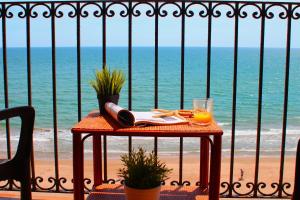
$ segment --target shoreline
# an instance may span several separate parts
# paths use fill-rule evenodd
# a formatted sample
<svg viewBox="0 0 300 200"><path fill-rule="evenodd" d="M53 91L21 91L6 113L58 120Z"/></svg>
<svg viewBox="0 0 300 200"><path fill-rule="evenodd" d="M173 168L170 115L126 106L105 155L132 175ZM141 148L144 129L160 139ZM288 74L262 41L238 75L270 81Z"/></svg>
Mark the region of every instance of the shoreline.
<svg viewBox="0 0 300 200"><path fill-rule="evenodd" d="M234 158L237 159L241 159L245 158L250 159L255 159L256 154L256 150L246 151L235 149L235 153ZM48 160L54 160L54 152L46 152L34 151L34 159L39 161ZM259 158L274 159L280 159L280 149L272 152L268 151L260 150L260 154ZM120 159L120 155L128 153L128 151L117 151L111 150L113 151L107 150L107 158L112 160L116 160ZM179 150L169 151L170 152L162 151L158 151L158 157L166 157L179 158ZM58 151L58 156L59 160L65 160L63 161L72 160L73 153L71 152L73 151L65 152ZM200 150L195 151L183 151L183 157L194 157L196 158L200 156ZM295 158L296 154L296 149L288 151L285 151L285 157L290 159ZM84 156L85 160L92 160L93 156L92 151L85 149ZM222 159L230 159L231 157L230 153L231 151L226 149L226 150L222 149ZM7 152L0 149L0 157L5 158L7 157ZM15 153L15 148L13 148L11 152L12 158ZM148 153L152 151L147 149Z"/></svg>
<svg viewBox="0 0 300 200"><path fill-rule="evenodd" d="M54 160L54 152L41 152L35 151L34 154L34 159L38 161L50 160ZM236 150L235 151L234 159L255 159L255 151L251 151L246 154L244 152L240 152ZM122 154L125 154L129 152L127 151L118 152L112 151L113 152L109 151L107 153L107 158L110 160L118 160ZM179 158L179 151L169 152L158 151L158 156L160 157L164 157ZM68 160L72 160L73 155L71 151L69 152L58 152L58 156L59 160L68 161ZM260 155L259 158L262 159L280 159L280 153L266 154L265 155L263 151L260 151ZM200 151L194 152L183 151L183 158L186 157L194 157L196 158L200 156ZM93 156L92 151L88 150L84 152L84 159L87 160L93 160ZM295 151L285 152L285 158L293 159L296 155L296 149ZM227 152L222 151L222 159L229 159L231 158L230 151L225 151ZM7 156L7 152L5 151L1 151L0 149L0 157L4 158L4 160ZM15 153L14 149L11 153L12 157L13 157ZM150 151L147 150L148 154Z"/></svg>
<svg viewBox="0 0 300 200"><path fill-rule="evenodd" d="M35 160L41 161L46 160L54 160L54 154L53 152L51 153L35 152ZM179 152L170 153L158 152L158 156L161 157L166 157L179 158ZM253 153L253 155L246 154L242 155L238 154L235 151L235 155L234 158L237 159L251 159L251 158L255 159L255 153ZM61 155L65 153L58 152L59 160L68 161L68 160L72 160L72 152L71 152L64 155ZM110 153L108 150L107 158L112 160L116 160L120 159L120 155L124 154L126 152L122 153ZM268 159L280 159L280 155L266 155L260 154L259 158ZM185 157L199 157L200 153L201 152L185 153L184 151L183 155L183 159ZM88 153L85 152L84 156L85 160L92 160L93 155L90 152ZM296 154L296 152L292 153L294 154L285 154L285 158L289 158L290 159L295 158ZM230 159L231 156L223 153L222 158L226 159ZM4 155L4 152L0 152L0 155ZM14 153L13 151L12 154Z"/></svg>
<svg viewBox="0 0 300 200"><path fill-rule="evenodd" d="M244 157L255 156L256 152L256 143L257 137L256 130L236 130L235 139L235 152L236 156ZM276 156L281 154L281 142L282 136L280 129L273 129L261 133L260 156ZM33 142L35 154L40 156L35 156L38 158L48 157L53 155L54 147L53 130L44 131L46 130L37 129L34 133L34 141ZM57 134L58 140L58 150L60 158L64 159L70 157L72 152L72 135L69 129L64 130L60 129ZM128 149L128 138L117 136L107 136L107 149L111 155L118 155L122 153L127 153ZM169 156L170 155L178 155L179 151L179 138L158 138L158 149L161 154ZM288 128L286 136L286 143L285 154L288 156L294 156L296 151L297 143L300 136L300 130L289 130ZM183 155L192 154L199 154L199 139L184 138L183 147ZM145 138L133 137L133 144L135 148L138 146L142 146L148 150L146 151L152 151L154 142L153 138ZM223 155L225 157L229 157L231 153L231 141L232 137L228 131L224 130L222 149ZM12 150L16 149L19 139L19 130L12 128L11 133L11 144ZM92 139L88 138L85 143L85 152L88 157L91 157L92 147ZM6 137L4 133L0 138L0 146L6 147ZM0 149L0 154L6 155L5 148ZM2 127L0 127L0 132L2 132Z"/></svg>

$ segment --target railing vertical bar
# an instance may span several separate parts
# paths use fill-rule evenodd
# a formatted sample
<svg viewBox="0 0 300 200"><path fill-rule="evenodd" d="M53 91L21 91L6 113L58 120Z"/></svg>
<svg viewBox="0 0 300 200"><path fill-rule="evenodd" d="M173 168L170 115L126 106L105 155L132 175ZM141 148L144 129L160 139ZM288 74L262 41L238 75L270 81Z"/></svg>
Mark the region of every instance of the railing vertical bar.
<svg viewBox="0 0 300 200"><path fill-rule="evenodd" d="M181 22L181 81L180 100L180 108L183 109L184 107L184 74L185 56L185 3L186 2L182 1ZM180 137L180 149L179 168L179 184L182 185L183 162L183 137Z"/></svg>
<svg viewBox="0 0 300 200"><path fill-rule="evenodd" d="M258 182L259 169L260 153L260 149L261 129L261 119L262 113L261 115L262 109L262 100L263 80L264 60L264 48L265 28L265 3L262 3L261 17L261 21L260 46L260 55L259 74L259 84L258 99L258 103L257 122L257 130L256 147L256 151L255 170L254 185L256 186L254 190L254 197L257 197L257 192L258 186L257 188Z"/></svg>
<svg viewBox="0 0 300 200"><path fill-rule="evenodd" d="M155 5L155 96L154 98L155 108L158 108L158 30L159 32L158 27L158 3L156 0Z"/></svg>
<svg viewBox="0 0 300 200"><path fill-rule="evenodd" d="M104 141L103 142L103 150L104 148L103 156L104 154L103 160L104 164L103 167L104 175L103 180L104 178L104 183L106 183L108 179L107 174L107 137L105 136L103 136Z"/></svg>
<svg viewBox="0 0 300 200"><path fill-rule="evenodd" d="M5 108L9 108L8 93L8 78L7 59L7 54L6 35L6 8L5 3L2 3L2 12L4 12L2 15L2 42L3 48L2 46L3 56L3 67L4 85L4 94ZM10 126L8 118L6 121L6 126L7 150L7 158L10 159L11 159L11 151L10 132Z"/></svg>
<svg viewBox="0 0 300 200"><path fill-rule="evenodd" d="M283 117L282 134L281 154L280 165L279 185L279 189L278 196L280 198L282 197L282 193L283 187L282 189L284 170L285 155L286 135L287 119L288 103L288 99L289 79L290 57L291 35L291 30L292 10L292 4L288 4L287 19L287 32L286 51L286 59L285 76L284 95Z"/></svg>
<svg viewBox="0 0 300 200"><path fill-rule="evenodd" d="M106 4L104 1L102 5L103 10L102 23L102 58L103 68L105 67L106 63ZM104 164L103 168L104 172L104 182L107 182L107 148L107 136L103 136L103 146L104 150L103 152L104 160L103 158Z"/></svg>
<svg viewBox="0 0 300 200"><path fill-rule="evenodd" d="M102 56L103 68L106 64L106 4L104 1L102 4L103 11L102 22Z"/></svg>
<svg viewBox="0 0 300 200"><path fill-rule="evenodd" d="M155 5L155 100L154 98L155 106L153 107L158 108L158 19L158 3L156 0ZM157 155L158 147L158 140L156 136L154 139L154 151L155 155Z"/></svg>
<svg viewBox="0 0 300 200"><path fill-rule="evenodd" d="M52 57L52 77L53 97L53 117L54 137L54 144L55 172L56 187L55 191L59 191L59 182L58 184L59 176L58 157L58 150L57 123L57 113L56 94L56 48L55 25L55 3L52 2L51 5L51 29Z"/></svg>
<svg viewBox="0 0 300 200"><path fill-rule="evenodd" d="M81 21L80 17L81 13L80 3L78 1L76 5L77 11L76 21L77 29L76 27L77 39L77 99L78 109L77 107L78 113L78 121L82 120L81 119L81 82L81 31L80 27L81 25Z"/></svg>
<svg viewBox="0 0 300 200"><path fill-rule="evenodd" d="M182 185L183 181L183 173L182 175L183 171L183 137L180 137L180 148L179 163L179 185Z"/></svg>
<svg viewBox="0 0 300 200"><path fill-rule="evenodd" d="M31 88L32 90L31 83L31 46L30 29L30 5L28 2L26 5L26 39L27 61L27 78L28 96L28 105L32 106L32 93Z"/></svg>
<svg viewBox="0 0 300 200"><path fill-rule="evenodd" d="M186 3L182 2L182 6L181 29L181 75L181 79L180 96L180 108L183 109L184 107L184 74L185 56L185 4Z"/></svg>
<svg viewBox="0 0 300 200"><path fill-rule="evenodd" d="M200 166L200 187L203 188L207 188L208 184L208 176L207 172L209 168L209 144L208 140L204 139L200 139ZM207 75L206 94L206 98L210 98L210 87L211 59L211 38L212 18L212 4L213 3L209 2L208 7L208 24L207 49Z"/></svg>
<svg viewBox="0 0 300 200"><path fill-rule="evenodd" d="M229 197L233 196L232 195L233 176L234 170L234 161L235 141L235 132L236 114L236 110L237 82L237 75L238 55L238 29L239 9L239 2L235 3L235 22L234 41L234 68L233 87L232 106L232 120L231 147L230 166L230 184Z"/></svg>
<svg viewBox="0 0 300 200"><path fill-rule="evenodd" d="M31 69L31 46L30 27L30 3L26 3L26 41L27 59L27 79L28 97L28 105L31 106L32 106L32 88ZM35 171L34 152L34 146L32 141L32 149L30 163L31 167L31 171L32 187L33 191L36 191L35 178Z"/></svg>
<svg viewBox="0 0 300 200"><path fill-rule="evenodd" d="M132 0L129 0L128 5L129 12L128 17L128 109L131 110L132 108ZM133 137L129 136L128 141L128 151L131 152L132 148L132 138Z"/></svg>
<svg viewBox="0 0 300 200"><path fill-rule="evenodd" d="M207 48L207 77L206 98L210 98L210 82L211 74L210 76L211 70L211 35L212 19L212 4L213 3L209 2L209 6L208 21L208 31Z"/></svg>
<svg viewBox="0 0 300 200"><path fill-rule="evenodd" d="M3 66L4 84L4 92L5 108L9 108L8 93L8 78L7 59L7 54L6 35L6 8L5 3L2 3L2 13L3 11L2 18L2 40L3 62ZM10 159L11 159L11 147L10 130L10 126L9 119L6 119L6 138L7 154L7 158ZM9 188L11 191L13 181L11 180L9 180Z"/></svg>

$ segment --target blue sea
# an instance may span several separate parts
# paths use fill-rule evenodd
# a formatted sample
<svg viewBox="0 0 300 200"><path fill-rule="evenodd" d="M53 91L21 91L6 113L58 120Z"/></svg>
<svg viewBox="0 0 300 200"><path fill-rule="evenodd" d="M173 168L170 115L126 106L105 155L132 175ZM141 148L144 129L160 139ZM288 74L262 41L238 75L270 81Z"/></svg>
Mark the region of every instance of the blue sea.
<svg viewBox="0 0 300 200"><path fill-rule="evenodd" d="M237 155L254 155L256 136L259 68L259 48L239 48L238 57L237 86L236 151ZM285 67L285 49L267 48L265 52L264 65L262 110L262 130L261 151L263 155L279 155L281 144ZM51 48L32 48L32 101L36 111L36 116L34 138L34 150L41 155L53 152L53 113ZM68 47L58 47L56 51L57 107L59 146L60 155L69 159L72 149L72 140L70 129L77 121L77 59L76 48ZM212 51L211 64L211 96L214 101L214 117L224 129L223 150L225 156L230 152L231 133L233 66L233 48L221 48L213 47ZM133 47L132 54L132 110L147 111L154 107L154 47ZM158 94L158 102L159 108L168 109L180 109L180 58L181 52L179 47L159 47ZM186 47L185 53L184 107L191 110L193 98L204 98L206 94L206 66L207 48ZM286 150L287 154L294 154L297 140L300 136L300 49L292 49L290 71L287 137ZM9 107L27 105L27 77L26 48L7 48L9 103ZM102 49L94 47L85 47L81 49L82 117L98 107L96 95L88 82L94 78L94 71L102 67ZM128 47L107 47L107 65L112 69L122 69L128 78ZM110 153L118 153L127 151L127 140L120 137L112 137L107 139ZM159 151L168 154L176 154L179 147L177 138L171 139L159 139ZM184 139L184 153L198 153L199 141ZM18 120L11 120L12 145L15 149L18 139ZM0 152L5 152L6 146L5 125L2 121L0 125ZM119 105L126 108L128 104L128 79L121 93ZM3 67L0 67L0 108L5 108L4 104ZM150 149L154 146L152 140L143 138L134 140L135 145L143 145ZM90 153L91 145L86 145L86 152ZM3 66L1 49L0 66Z"/></svg>

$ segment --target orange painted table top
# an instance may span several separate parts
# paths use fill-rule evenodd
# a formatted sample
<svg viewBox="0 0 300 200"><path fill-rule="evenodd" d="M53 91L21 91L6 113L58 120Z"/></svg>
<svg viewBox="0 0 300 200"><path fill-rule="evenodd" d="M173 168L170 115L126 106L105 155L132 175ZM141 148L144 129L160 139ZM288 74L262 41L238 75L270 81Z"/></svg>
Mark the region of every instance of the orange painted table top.
<svg viewBox="0 0 300 200"><path fill-rule="evenodd" d="M197 137L215 135L222 135L223 133L222 129L218 126L214 119L211 124L206 126L202 126L190 124L172 125L147 126L145 127L127 127L125 128L121 126L117 121L106 115L100 117L99 111L94 111L90 113L72 128L72 134L90 133L94 133L92 134L98 133L102 135L127 136L149 136L172 137Z"/></svg>

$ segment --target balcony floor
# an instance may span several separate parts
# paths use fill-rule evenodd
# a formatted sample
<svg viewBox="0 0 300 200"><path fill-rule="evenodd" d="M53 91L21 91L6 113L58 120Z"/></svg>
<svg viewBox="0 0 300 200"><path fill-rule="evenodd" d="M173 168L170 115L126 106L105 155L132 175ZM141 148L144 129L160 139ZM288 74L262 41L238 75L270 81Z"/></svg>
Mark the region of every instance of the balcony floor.
<svg viewBox="0 0 300 200"><path fill-rule="evenodd" d="M72 200L73 198L73 194L69 194L53 193L48 193L32 192L33 200L54 200L52 199L61 200ZM20 198L19 193L19 192L0 191L0 200L16 200ZM247 198L243 198L243 200L259 200L261 199ZM232 198L229 200L239 200L242 198ZM226 200L229 198L222 198L219 200ZM282 199L272 199L275 200L284 200Z"/></svg>

